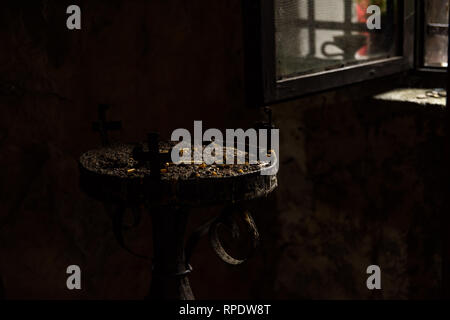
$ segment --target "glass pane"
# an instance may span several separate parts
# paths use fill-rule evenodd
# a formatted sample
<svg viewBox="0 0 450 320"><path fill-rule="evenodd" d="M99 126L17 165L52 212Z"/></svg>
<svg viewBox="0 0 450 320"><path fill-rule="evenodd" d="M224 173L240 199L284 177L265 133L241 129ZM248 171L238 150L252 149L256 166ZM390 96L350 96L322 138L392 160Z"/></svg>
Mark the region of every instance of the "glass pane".
<svg viewBox="0 0 450 320"><path fill-rule="evenodd" d="M436 67L446 67L448 62L448 31L449 5L448 0L428 0L425 4L425 14L426 18L425 25L425 66Z"/></svg>
<svg viewBox="0 0 450 320"><path fill-rule="evenodd" d="M277 79L281 80L295 76L340 68L365 62L394 56L398 54L397 37L397 1L393 0L275 0L276 57L277 61ZM371 5L378 5L380 9L381 30L369 30L367 23L368 18L373 14L367 14L367 8Z"/></svg>

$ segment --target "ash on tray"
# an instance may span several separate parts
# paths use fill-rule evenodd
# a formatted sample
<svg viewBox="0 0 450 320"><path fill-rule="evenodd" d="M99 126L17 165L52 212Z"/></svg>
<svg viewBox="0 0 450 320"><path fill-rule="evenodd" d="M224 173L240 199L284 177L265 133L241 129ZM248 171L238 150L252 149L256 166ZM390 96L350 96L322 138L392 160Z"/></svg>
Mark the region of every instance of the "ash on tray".
<svg viewBox="0 0 450 320"><path fill-rule="evenodd" d="M142 178L150 175L150 169L148 165L139 163L133 156L133 151L134 145L120 144L86 152L79 160L87 170L97 173L122 178ZM234 177L258 172L268 164L261 162L254 164L248 164L248 153L245 152L246 164L235 164L231 165L223 164L216 164L208 165L202 163L178 164L170 162L163 163L161 167L161 179L164 180L191 180L206 178L213 178ZM171 148L177 143L169 142L160 142L159 146L159 150L161 158L170 158ZM232 152L236 155L242 152L234 148ZM199 150L191 149L192 155ZM223 154L226 154L227 148L223 147ZM145 150L147 146L144 142L143 149Z"/></svg>

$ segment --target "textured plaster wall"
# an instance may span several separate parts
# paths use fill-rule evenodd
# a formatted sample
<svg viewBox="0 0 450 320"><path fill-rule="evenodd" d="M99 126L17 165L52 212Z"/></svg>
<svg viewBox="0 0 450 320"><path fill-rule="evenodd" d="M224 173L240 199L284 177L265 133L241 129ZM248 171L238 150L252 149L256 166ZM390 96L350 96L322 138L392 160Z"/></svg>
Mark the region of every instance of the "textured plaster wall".
<svg viewBox="0 0 450 320"><path fill-rule="evenodd" d="M408 104L361 100L352 101L360 89L356 88L340 94L328 94L281 105L276 109L277 121L283 124L281 145L283 164L277 201L279 213L281 254L274 288L278 297L319 298L416 298L436 297L439 293L441 277L441 258L440 217L443 195L442 167L442 109ZM382 291L378 293L369 292L365 285L367 265L378 264L383 270Z"/></svg>
<svg viewBox="0 0 450 320"><path fill-rule="evenodd" d="M251 126L259 117L259 113L244 107L243 56L240 1L82 1L82 31L68 31L65 27L67 1L5 1L0 11L0 270L6 298L141 298L146 295L150 278L150 262L133 257L120 248L113 237L109 218L103 206L79 191L77 159L82 152L99 145L100 137L90 128L97 115L97 104L106 102L112 106L108 118L123 122L123 131L111 134L117 141L139 141L150 130L159 130L165 138L177 127L191 128L194 120L203 120L205 127L234 128ZM206 242L202 242L193 260L192 286L198 298L398 298L434 297L439 294L441 275L441 257L439 229L441 146L442 133L441 112L411 105L381 103L363 98L369 94L363 85L275 105L274 118L281 131L281 165L278 190L268 199L253 204L255 218L263 238L261 248L248 263L238 268L226 266L216 258ZM151 254L150 218L146 218L138 229L126 233L127 240L136 251ZM371 264L379 264L383 269L382 292L369 292L365 286L365 268ZM83 291L66 290L66 266L80 264L83 274ZM190 229L216 212L219 208L201 209L192 216Z"/></svg>

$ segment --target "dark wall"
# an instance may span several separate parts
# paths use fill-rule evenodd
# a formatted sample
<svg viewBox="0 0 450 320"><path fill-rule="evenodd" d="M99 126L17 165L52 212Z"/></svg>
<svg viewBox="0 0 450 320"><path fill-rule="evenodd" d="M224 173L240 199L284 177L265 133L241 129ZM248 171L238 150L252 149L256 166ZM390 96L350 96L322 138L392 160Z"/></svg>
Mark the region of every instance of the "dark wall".
<svg viewBox="0 0 450 320"><path fill-rule="evenodd" d="M90 125L97 119L98 103L110 103L109 119L122 121L124 129L111 135L114 139L126 142L140 141L149 130L157 130L167 139L174 128L192 128L194 120L202 120L206 128L235 128L251 126L259 117L259 112L244 107L243 48L240 1L145 1L79 1L82 11L82 31L68 31L65 26L67 1L7 1L0 9L0 217L0 271L6 298L141 298L146 295L150 278L150 262L133 257L119 247L113 236L110 221L102 204L88 197L79 190L77 159L82 152L98 146L101 141ZM379 103L366 98L373 89L363 85L318 95L274 106L274 118L281 131L281 165L278 190L270 197L254 204L254 215L263 238L261 248L247 264L236 268L223 265L203 241L193 260L192 286L197 298L401 298L434 297L439 294L441 277L441 256L439 230L439 185L441 124L439 111ZM136 251L151 254L151 220L147 217L138 229L126 233L127 240ZM366 287L366 267L378 263L383 271L383 292L369 292ZM83 274L83 290L75 292L66 289L66 266L80 264ZM217 211L218 207L192 213L190 229Z"/></svg>

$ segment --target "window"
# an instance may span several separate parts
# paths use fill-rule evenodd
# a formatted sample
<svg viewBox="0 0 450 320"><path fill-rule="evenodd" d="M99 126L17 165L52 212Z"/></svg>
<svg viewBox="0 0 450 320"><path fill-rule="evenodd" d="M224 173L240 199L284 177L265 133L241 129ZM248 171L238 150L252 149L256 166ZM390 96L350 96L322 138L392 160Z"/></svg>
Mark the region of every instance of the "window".
<svg viewBox="0 0 450 320"><path fill-rule="evenodd" d="M247 0L244 13L246 29L245 38L247 46L246 54L247 88L252 101L259 105L272 103L310 93L403 71L413 67L414 57L414 16L415 4L414 0L399 1L395 0ZM381 29L368 28L368 20L375 12L367 12L370 5L375 5L379 8Z"/></svg>
<svg viewBox="0 0 450 320"><path fill-rule="evenodd" d="M448 63L448 35L449 13L449 0L427 0L422 3L424 14L424 26L423 31L424 35L423 44L424 42L423 51L423 66L426 67L436 68L447 67Z"/></svg>
<svg viewBox="0 0 450 320"><path fill-rule="evenodd" d="M399 54L398 27L398 10L397 1L342 0L338 1L318 0L314 1L304 0L275 0L276 13L275 20L276 55L277 65L277 80L288 79L293 76L307 74L336 69L361 63L393 57ZM367 10L371 3L377 4L381 10L381 30L369 30L367 24Z"/></svg>

